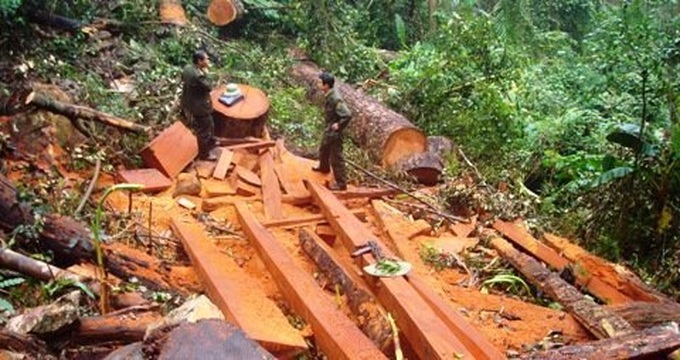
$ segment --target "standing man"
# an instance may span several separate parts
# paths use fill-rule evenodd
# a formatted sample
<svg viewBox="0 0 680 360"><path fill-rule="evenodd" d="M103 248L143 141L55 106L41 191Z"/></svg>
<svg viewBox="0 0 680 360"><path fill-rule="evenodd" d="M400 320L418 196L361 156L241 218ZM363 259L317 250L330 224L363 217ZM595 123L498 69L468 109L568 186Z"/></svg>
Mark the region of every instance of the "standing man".
<svg viewBox="0 0 680 360"><path fill-rule="evenodd" d="M334 175L335 183L329 186L329 189L334 191L347 189L345 174L345 167L343 155L343 131L347 126L351 118L351 113L340 93L334 86L335 80L333 76L326 72L322 72L319 77L319 87L324 93L325 101L324 106L325 128L323 137L319 151L319 166L312 170L324 173L329 173L332 167Z"/></svg>
<svg viewBox="0 0 680 360"><path fill-rule="evenodd" d="M187 123L192 129L197 138L199 151L199 159L215 160L216 156L210 153L211 149L215 146L214 133L214 124L212 116L213 108L210 94L212 86L207 76L209 66L210 66L208 55L205 51L200 50L193 53L193 63L184 68L182 76L183 85L181 99L181 107Z"/></svg>

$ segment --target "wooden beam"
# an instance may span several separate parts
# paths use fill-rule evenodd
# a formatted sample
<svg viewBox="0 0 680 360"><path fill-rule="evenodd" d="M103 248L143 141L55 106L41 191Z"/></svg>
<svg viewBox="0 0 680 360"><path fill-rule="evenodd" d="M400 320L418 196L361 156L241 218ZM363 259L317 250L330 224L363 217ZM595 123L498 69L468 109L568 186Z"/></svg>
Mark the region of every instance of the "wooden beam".
<svg viewBox="0 0 680 360"><path fill-rule="evenodd" d="M212 176L217 179L224 180L228 171L229 167L230 166L234 155L233 151L226 149L222 149L220 156Z"/></svg>
<svg viewBox="0 0 680 360"><path fill-rule="evenodd" d="M358 329L356 325L341 312L336 307L316 284L312 276L297 266L287 251L255 218L245 204L237 202L236 207L237 214L242 227L252 244L256 247L261 258L272 275L279 288L295 311L311 324L317 341L321 348L330 359L387 359L369 339Z"/></svg>
<svg viewBox="0 0 680 360"><path fill-rule="evenodd" d="M524 356L521 359L534 359L538 360L551 359L569 360L592 359L622 360L635 359L665 359L667 355L680 348L680 335L677 331L666 326L659 326L613 338L580 344L562 347L558 349L538 352Z"/></svg>
<svg viewBox="0 0 680 360"><path fill-rule="evenodd" d="M262 185L262 196L263 200L265 217L269 219L280 219L284 218L281 199L282 195L278 179L275 173L273 156L271 150L267 149L261 153L259 159L260 173L260 177Z"/></svg>
<svg viewBox="0 0 680 360"><path fill-rule="evenodd" d="M347 200L363 198L367 199L378 198L386 196L391 196L400 193L398 190L382 188L354 188L356 189L334 192L336 198L343 200ZM304 196L284 195L282 199L283 202L293 205L300 206L311 204L313 200L312 196Z"/></svg>
<svg viewBox="0 0 680 360"><path fill-rule="evenodd" d="M474 359L480 358L478 354L465 347L462 342L448 327L443 321L411 285L402 277L387 278L380 277L375 279L374 291L384 307L393 314L400 329L419 357L425 359L449 359L459 357ZM307 186L315 201L327 218L346 248L351 252L364 245L370 240L380 243L379 239L344 206L329 190L311 182L307 182ZM361 260L360 266L377 260L370 255L364 255Z"/></svg>
<svg viewBox="0 0 680 360"><path fill-rule="evenodd" d="M275 146L275 141L261 141L259 142L254 142L256 143L251 142L233 145L230 145L224 146L225 149L232 150L232 151L240 149L249 150L258 150L264 148L272 147Z"/></svg>
<svg viewBox="0 0 680 360"><path fill-rule="evenodd" d="M576 283L586 288L591 293L600 299L610 304L615 304L624 303L632 301L631 299L603 281L573 267L571 262L546 245L531 236L526 230L515 224L497 220L493 225L494 228L523 249L556 270L561 271L568 266L572 266L576 279Z"/></svg>
<svg viewBox="0 0 680 360"><path fill-rule="evenodd" d="M293 218L289 218L274 220L266 220L262 221L262 225L269 228L274 227L300 227L319 223L323 223L327 222L325 216L322 214L313 214L311 215ZM354 215L361 219L365 219L366 213L362 208L351 210Z"/></svg>
<svg viewBox="0 0 680 360"><path fill-rule="evenodd" d="M411 284L440 318L444 321L447 326L463 343L469 349L473 349L477 359L499 359L505 356L478 330L472 326L448 304L431 289L424 282L417 274L413 273L406 276L407 281ZM410 221L397 209L380 200L372 200L372 206L381 227L390 239L402 257L408 256L407 261L421 261L417 256L409 256L410 250L405 246L413 234L422 233L423 229L421 223Z"/></svg>
<svg viewBox="0 0 680 360"><path fill-rule="evenodd" d="M678 304L666 296L645 283L634 273L628 269L618 264L614 264L589 252L565 238L560 237L552 234L546 233L543 237L547 245L576 265L575 267L601 280L619 291L634 300L639 301Z"/></svg>
<svg viewBox="0 0 680 360"><path fill-rule="evenodd" d="M575 319L599 339L612 337L634 332L634 328L621 317L588 299L577 289L543 266L534 258L515 249L512 244L502 238L495 236L490 241L491 246L496 249L503 258L507 260L533 284L539 288L551 298L563 305L566 311L573 315Z"/></svg>
<svg viewBox="0 0 680 360"><path fill-rule="evenodd" d="M306 349L307 345L299 332L292 327L285 316L273 301L269 299L262 289L252 285L258 282L249 276L226 255L221 254L217 247L207 238L200 225L194 221L186 223L173 217L171 225L174 233L181 241L195 268L207 290L210 298L224 314L226 318L241 327L248 336L257 341L266 349L276 355L298 353ZM258 311L252 311L253 305L257 304Z"/></svg>

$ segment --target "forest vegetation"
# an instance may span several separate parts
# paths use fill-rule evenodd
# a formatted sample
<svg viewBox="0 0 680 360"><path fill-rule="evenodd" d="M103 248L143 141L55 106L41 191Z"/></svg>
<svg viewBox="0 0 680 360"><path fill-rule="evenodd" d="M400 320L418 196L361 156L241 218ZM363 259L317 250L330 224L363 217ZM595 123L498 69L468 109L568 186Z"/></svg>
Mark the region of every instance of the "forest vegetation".
<svg viewBox="0 0 680 360"><path fill-rule="evenodd" d="M269 120L273 132L282 135L302 153L311 154L317 146L321 111L306 100L304 89L290 84L287 69L302 53L339 78L361 88L406 117L429 134L449 136L470 160L454 155L447 159L444 183L462 176L473 176L481 187L508 187L503 196L512 200L512 207L474 189L451 187L443 200L454 208L461 203L504 217L522 216L538 229L554 231L579 240L586 248L615 262L630 265L661 290L676 297L680 294L680 23L680 3L675 1L561 0L450 0L446 1L384 0L243 0L248 14L227 28L211 27L204 15L208 0L182 1L192 23L179 29L159 26L156 2L141 0L45 0L0 0L0 49L0 96L3 115L12 112L10 96L30 81L58 84L69 89L78 102L149 126L169 126L180 87L179 73L195 49L205 48L214 60L213 72L223 81L253 84L266 90L272 104ZM97 125L92 125L88 143L70 154L74 169L91 167L98 158L107 170L118 164L140 163L138 152L148 139L144 135L107 139ZM50 12L88 24L98 19L115 20L116 57L103 56L85 30L46 33L35 26L39 12ZM24 195L46 212L72 214L82 189L63 189L48 177L40 188L23 188ZM108 90L112 81L134 75L135 90L132 95ZM369 162L361 147L350 146L348 158L361 163ZM5 137L0 138L0 152L9 151ZM31 228L22 228L23 236L31 236ZM355 181L362 181L362 173L353 173Z"/></svg>

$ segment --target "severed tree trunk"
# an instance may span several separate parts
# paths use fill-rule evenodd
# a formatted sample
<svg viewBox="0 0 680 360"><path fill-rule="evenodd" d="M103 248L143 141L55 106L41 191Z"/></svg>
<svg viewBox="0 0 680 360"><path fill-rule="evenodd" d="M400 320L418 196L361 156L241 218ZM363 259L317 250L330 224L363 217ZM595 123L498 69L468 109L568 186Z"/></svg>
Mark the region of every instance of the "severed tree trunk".
<svg viewBox="0 0 680 360"><path fill-rule="evenodd" d="M117 127L125 130L137 132L145 132L149 130L149 127L145 126L92 109L88 107L65 103L54 99L41 92L32 91L27 97L25 103L30 104L67 117L70 119L74 119L78 118L92 121L96 121L107 125Z"/></svg>
<svg viewBox="0 0 680 360"><path fill-rule="evenodd" d="M215 25L220 26L224 26L229 24L240 18L246 12L242 2L239 0L212 0L208 8L207 13L208 19Z"/></svg>
<svg viewBox="0 0 680 360"><path fill-rule="evenodd" d="M429 152L423 152L410 155L397 162L394 168L405 172L412 176L424 185L431 186L435 185L438 181L443 169L442 160L437 154Z"/></svg>
<svg viewBox="0 0 680 360"><path fill-rule="evenodd" d="M680 348L680 335L676 330L660 326L641 331L631 333L618 337L591 342L583 344L567 346L557 349L533 353L522 357L522 359L534 359L538 360L551 359L567 360L572 359L605 359L609 360L638 359L662 359L676 349Z"/></svg>
<svg viewBox="0 0 680 360"><path fill-rule="evenodd" d="M443 160L449 154L454 150L455 146L452 140L447 137L443 136L427 136L428 152L435 154Z"/></svg>
<svg viewBox="0 0 680 360"><path fill-rule="evenodd" d="M154 311L137 311L134 309L123 309L123 310L96 317L85 317L80 319L80 326L76 329L74 333L67 334L70 341L68 346L104 343L129 343L143 340L147 327L152 324L161 320L163 317Z"/></svg>
<svg viewBox="0 0 680 360"><path fill-rule="evenodd" d="M405 117L388 108L369 96L345 83L336 80L335 85L343 96L352 112L352 119L347 130L352 137L360 144L366 148L370 154L384 166L391 167L400 160L417 153L424 153L427 149L427 137ZM297 81L307 86L313 99L321 99L323 95L318 87L319 75L322 71L313 64L308 62L300 62L291 69L292 76Z"/></svg>
<svg viewBox="0 0 680 360"><path fill-rule="evenodd" d="M187 22L186 14L183 8L180 0L160 0L160 8L159 10L160 14L161 22L165 24L173 24L179 26L185 26Z"/></svg>
<svg viewBox="0 0 680 360"><path fill-rule="evenodd" d="M508 261L533 284L546 293L549 297L563 305L566 311L573 315L575 319L599 339L613 337L634 332L634 328L620 316L586 298L581 292L554 273L540 264L536 259L517 250L507 241L499 237L491 237L490 245L497 250L502 257Z"/></svg>

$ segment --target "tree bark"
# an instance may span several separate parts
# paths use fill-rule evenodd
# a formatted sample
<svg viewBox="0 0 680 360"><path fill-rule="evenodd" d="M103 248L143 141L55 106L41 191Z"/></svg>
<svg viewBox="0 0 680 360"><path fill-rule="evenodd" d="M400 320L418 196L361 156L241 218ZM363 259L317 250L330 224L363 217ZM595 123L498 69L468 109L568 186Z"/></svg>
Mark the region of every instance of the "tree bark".
<svg viewBox="0 0 680 360"><path fill-rule="evenodd" d="M675 331L663 326L648 329L638 332L631 333L618 337L596 341L578 345L567 346L554 350L544 351L535 353L521 357L524 359L558 359L562 360L577 359L605 359L609 360L626 359L663 359L665 355L669 354L676 349L680 348L680 335Z"/></svg>
<svg viewBox="0 0 680 360"><path fill-rule="evenodd" d="M634 328L621 317L588 299L577 289L543 266L535 259L517 250L507 241L499 237L492 237L490 244L495 249L533 284L546 293L549 297L563 305L566 311L573 315L575 319L599 339L613 337L634 332Z"/></svg>
<svg viewBox="0 0 680 360"><path fill-rule="evenodd" d="M300 243L304 251L333 282L342 288L342 292L346 295L348 303L362 332L372 340L386 354L390 343L391 330L389 323L383 315L384 311L371 294L354 280L349 272L345 271L333 254L331 249L317 236L306 229L301 229L299 233Z"/></svg>
<svg viewBox="0 0 680 360"><path fill-rule="evenodd" d="M42 340L30 335L24 335L9 331L5 329L0 329L0 349L10 350L16 352L34 356L34 358L43 359L47 357L56 359L56 357L50 357L48 349L46 345Z"/></svg>
<svg viewBox="0 0 680 360"><path fill-rule="evenodd" d="M93 344L102 343L130 343L143 340L147 327L162 318L159 314L154 311L138 311L123 309L123 310L102 316L92 317L85 317L80 319L80 325L73 334L68 334L70 341L68 346Z"/></svg>
<svg viewBox="0 0 680 360"><path fill-rule="evenodd" d="M229 24L240 18L246 12L242 2L239 0L212 0L208 8L207 13L208 18L215 26L224 26Z"/></svg>
<svg viewBox="0 0 680 360"><path fill-rule="evenodd" d="M452 140L444 136L427 136L428 152L435 154L443 160L449 154L454 150L455 146Z"/></svg>
<svg viewBox="0 0 680 360"><path fill-rule="evenodd" d="M348 133L359 143L368 150L371 155L384 166L389 167L393 166L396 162L413 154L425 152L427 148L427 140L425 135L406 118L383 105L371 97L336 79L335 86L343 96L352 113L352 118L347 129ZM313 99L321 99L323 95L318 87L318 77L321 71L316 65L308 62L300 62L291 69L291 73L294 79L300 83L305 84L308 88L309 93Z"/></svg>
<svg viewBox="0 0 680 360"><path fill-rule="evenodd" d="M145 132L149 130L149 127L140 125L130 121L86 107L78 105L70 104L58 101L42 93L34 91L27 96L25 103L30 104L67 117L71 119L81 118L86 120L95 121L111 126L117 127L126 130L136 132Z"/></svg>
<svg viewBox="0 0 680 360"><path fill-rule="evenodd" d="M672 322L680 323L680 305L676 303L662 302L664 303L646 302L633 302L622 304L607 307L612 311L622 317L637 329L640 330Z"/></svg>
<svg viewBox="0 0 680 360"><path fill-rule="evenodd" d="M423 153L417 153L406 157L396 163L394 167L400 171L403 171L417 179L419 183L429 186L434 186L438 181L443 169L442 160L436 153L425 152Z"/></svg>

